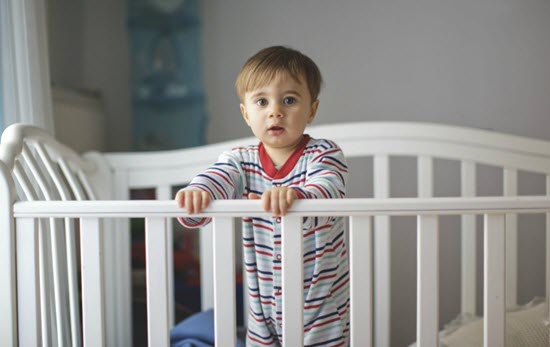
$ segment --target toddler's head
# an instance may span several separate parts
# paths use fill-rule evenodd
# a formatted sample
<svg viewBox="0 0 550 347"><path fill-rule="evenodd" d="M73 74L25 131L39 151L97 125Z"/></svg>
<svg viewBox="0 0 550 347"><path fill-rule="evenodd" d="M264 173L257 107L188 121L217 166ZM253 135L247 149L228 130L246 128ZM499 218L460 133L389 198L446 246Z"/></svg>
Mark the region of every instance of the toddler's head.
<svg viewBox="0 0 550 347"><path fill-rule="evenodd" d="M281 75L288 74L297 82L305 81L307 85L312 101L317 100L322 84L322 77L319 69L315 62L307 56L296 50L282 46L273 46L261 50L247 60L238 75L235 84L236 90L239 97L242 102L246 93L264 86Z"/></svg>

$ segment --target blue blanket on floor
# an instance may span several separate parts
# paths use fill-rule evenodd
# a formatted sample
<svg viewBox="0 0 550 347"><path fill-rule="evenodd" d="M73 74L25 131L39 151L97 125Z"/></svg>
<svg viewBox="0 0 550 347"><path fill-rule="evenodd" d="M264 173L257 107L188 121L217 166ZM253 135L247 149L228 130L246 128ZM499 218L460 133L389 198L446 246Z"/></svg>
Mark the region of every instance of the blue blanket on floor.
<svg viewBox="0 0 550 347"><path fill-rule="evenodd" d="M170 332L170 337L171 347L214 347L214 314L213 310L208 310L193 315L177 324ZM237 339L237 347L244 347L244 343Z"/></svg>

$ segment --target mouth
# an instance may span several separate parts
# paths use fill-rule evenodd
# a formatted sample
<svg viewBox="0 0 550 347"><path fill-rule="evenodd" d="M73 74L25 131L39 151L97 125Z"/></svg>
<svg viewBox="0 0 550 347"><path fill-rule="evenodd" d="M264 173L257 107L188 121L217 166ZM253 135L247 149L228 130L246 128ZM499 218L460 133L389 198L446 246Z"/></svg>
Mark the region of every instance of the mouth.
<svg viewBox="0 0 550 347"><path fill-rule="evenodd" d="M268 128L268 133L273 136L277 136L282 135L285 129L283 127L276 125L275 125Z"/></svg>

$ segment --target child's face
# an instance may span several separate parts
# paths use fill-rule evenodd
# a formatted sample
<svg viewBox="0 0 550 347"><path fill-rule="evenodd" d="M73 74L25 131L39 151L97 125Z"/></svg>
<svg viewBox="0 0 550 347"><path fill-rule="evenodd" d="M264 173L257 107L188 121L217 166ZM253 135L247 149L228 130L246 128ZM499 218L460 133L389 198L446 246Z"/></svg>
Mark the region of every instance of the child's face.
<svg viewBox="0 0 550 347"><path fill-rule="evenodd" d="M314 119L318 105L318 100L312 101L307 84L302 76L299 83L287 73L283 73L265 86L246 92L243 101L240 105L242 115L254 134L264 145L269 153L277 153L284 154L293 150L300 144L306 125Z"/></svg>

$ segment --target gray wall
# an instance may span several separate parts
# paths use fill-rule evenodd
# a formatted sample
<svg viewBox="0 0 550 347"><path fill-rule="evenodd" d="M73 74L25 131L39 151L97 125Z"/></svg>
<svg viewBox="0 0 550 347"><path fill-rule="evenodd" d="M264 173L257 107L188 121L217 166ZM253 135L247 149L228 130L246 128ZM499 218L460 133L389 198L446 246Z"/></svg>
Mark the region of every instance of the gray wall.
<svg viewBox="0 0 550 347"><path fill-rule="evenodd" d="M47 4L49 25L51 77L54 84L64 87L81 88L99 92L106 112L105 146L111 151L129 150L131 146L131 117L128 37L126 27L127 1L97 0L74 1L70 0L49 0Z"/></svg>
<svg viewBox="0 0 550 347"><path fill-rule="evenodd" d="M321 94L317 124L364 120L391 120L428 121L492 129L522 135L550 139L550 2L543 0L481 0L447 1L435 0L407 1L361 0L345 1L311 0L292 1L288 0L270 1L245 0L237 1L207 0L204 4L204 38L205 76L211 117L209 140L218 141L248 135L249 131L244 124L234 120L239 118L238 102L233 90L234 78L247 57L263 47L275 44L289 45L303 51L316 61L324 74L326 85Z"/></svg>
<svg viewBox="0 0 550 347"><path fill-rule="evenodd" d="M320 97L321 102L316 124L356 121L425 121L482 128L550 140L550 2L545 0L474 0L452 1L431 0L409 1L358 0L340 1L319 0L239 1L204 0L203 5L203 41L204 73L210 122L208 128L209 143L251 135L241 117L233 85L236 74L246 59L261 48L277 44L289 45L311 56L321 67L326 83ZM76 4L68 0L50 1L51 9L74 8L75 18L67 18L67 12L52 16L52 76L56 82L101 89L108 110L109 148L115 150L129 148L131 127L128 84L128 46L125 28L125 1L91 0ZM400 290L392 291L392 346L402 346L414 341L415 302L415 253L414 219L395 219L396 232L392 240L392 284ZM441 320L444 324L458 312L458 219L447 218L441 222ZM536 231L520 239L521 262L520 281L536 284L519 290L520 301L527 301L534 295L543 295L542 284L544 269L542 258L543 233ZM392 162L393 196L415 196L416 190L407 181L415 180L416 163L403 158ZM436 195L457 195L459 191L456 163L436 162ZM484 195L500 194L502 179L492 168L481 168L478 190ZM521 174L520 193L540 193L544 186L543 178ZM353 196L370 196L372 192L368 175L366 180L351 181ZM540 229L542 219L520 218L520 224ZM350 166L369 169L372 163L351 162ZM66 33L67 27L80 28Z"/></svg>

